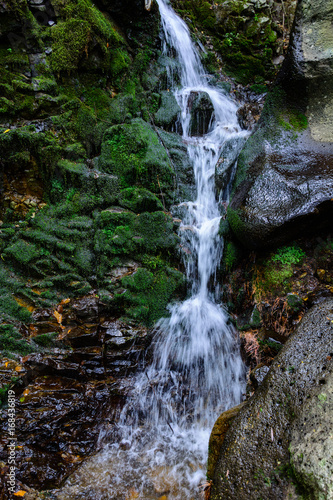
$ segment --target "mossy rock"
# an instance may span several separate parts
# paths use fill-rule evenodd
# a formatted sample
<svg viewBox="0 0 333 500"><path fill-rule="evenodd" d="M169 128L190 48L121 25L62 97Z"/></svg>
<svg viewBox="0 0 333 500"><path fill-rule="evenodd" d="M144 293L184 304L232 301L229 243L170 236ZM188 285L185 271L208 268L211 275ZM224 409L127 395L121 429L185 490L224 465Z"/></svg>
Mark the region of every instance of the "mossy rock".
<svg viewBox="0 0 333 500"><path fill-rule="evenodd" d="M142 188L135 188L129 188L123 189L120 193L119 198L119 202L121 206L129 209L137 213L146 212L152 212L159 211L163 210L163 206L160 200L152 193L146 189Z"/></svg>
<svg viewBox="0 0 333 500"><path fill-rule="evenodd" d="M140 268L132 275L122 279L122 285L126 288L126 292L121 296L121 300L125 302L125 311L128 316L146 323L151 324L161 317L166 314L166 307L171 298L183 283L184 279L183 274L178 271L169 268L155 272L151 272L144 268Z"/></svg>
<svg viewBox="0 0 333 500"><path fill-rule="evenodd" d="M156 125L161 127L166 130L170 131L174 131L175 129L177 119L181 110L172 92L164 91L161 94L161 105L157 112L155 113L154 118Z"/></svg>
<svg viewBox="0 0 333 500"><path fill-rule="evenodd" d="M103 139L101 155L99 162L100 168L107 172L118 176L122 187L126 188L131 186L135 183L153 192L158 192L162 189L170 189L172 185L173 173L169 163L168 157L163 147L160 143L157 135L149 124L140 119L135 119L130 124L116 125L108 129L105 133Z"/></svg>

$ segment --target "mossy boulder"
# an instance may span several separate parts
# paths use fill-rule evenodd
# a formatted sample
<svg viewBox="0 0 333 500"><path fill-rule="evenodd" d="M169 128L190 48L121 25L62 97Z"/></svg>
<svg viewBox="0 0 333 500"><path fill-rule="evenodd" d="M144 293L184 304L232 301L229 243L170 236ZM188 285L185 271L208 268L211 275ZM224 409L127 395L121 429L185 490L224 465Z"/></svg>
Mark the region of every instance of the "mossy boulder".
<svg viewBox="0 0 333 500"><path fill-rule="evenodd" d="M245 84L274 78L276 71L276 64L280 64L292 24L295 10L296 2L292 0L285 1L282 6L278 0L266 1L244 0L229 0L219 1L212 4L198 0L173 0L174 5L180 14L195 32L207 50L207 66L210 71L222 66L223 70L235 77L237 81Z"/></svg>
<svg viewBox="0 0 333 500"><path fill-rule="evenodd" d="M161 144L157 135L149 124L140 119L135 119L128 124L116 125L108 129L105 133L103 139L101 154L99 161L100 168L106 172L119 176L120 185L124 188L132 186L135 183L155 193L159 193L165 189L171 189L174 175L166 152Z"/></svg>

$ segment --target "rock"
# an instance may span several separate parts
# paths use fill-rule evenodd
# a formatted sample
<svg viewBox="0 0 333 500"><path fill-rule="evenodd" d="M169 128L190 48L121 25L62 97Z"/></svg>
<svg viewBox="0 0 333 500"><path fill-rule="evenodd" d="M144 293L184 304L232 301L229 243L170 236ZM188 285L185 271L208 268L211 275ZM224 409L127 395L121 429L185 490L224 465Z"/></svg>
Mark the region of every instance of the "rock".
<svg viewBox="0 0 333 500"><path fill-rule="evenodd" d="M170 131L177 131L177 122L179 114L181 110L179 106L173 93L168 91L163 91L161 94L161 105L159 109L155 114L154 119L157 126L161 127L165 130Z"/></svg>
<svg viewBox="0 0 333 500"><path fill-rule="evenodd" d="M128 124L116 125L106 130L103 139L101 153L99 160L99 167L105 172L120 176L123 187L127 187L131 185L135 182L154 193L158 193L162 190L171 188L173 183L173 174L167 154L165 150L161 144L157 135L149 124L140 119L135 119Z"/></svg>
<svg viewBox="0 0 333 500"><path fill-rule="evenodd" d="M147 212L151 212L163 210L163 205L159 199L152 193L146 189L142 188L135 187L133 188L128 188L121 191L119 197L119 201L122 206L131 210L136 213Z"/></svg>
<svg viewBox="0 0 333 500"><path fill-rule="evenodd" d="M228 185L232 176L237 159L240 152L246 140L246 135L242 136L238 136L232 137L225 142L222 148L219 160L217 162L215 169L215 181L217 188L223 192Z"/></svg>
<svg viewBox="0 0 333 500"><path fill-rule="evenodd" d="M333 401L333 375L331 374L328 378L320 381L321 385L314 390L308 397L300 414L292 426L291 435L290 451L291 455L291 463L295 472L297 479L304 487L307 492L311 494L311 498L316 499L333 499L333 445L332 441Z"/></svg>
<svg viewBox="0 0 333 500"><path fill-rule="evenodd" d="M210 436L209 445L209 455L207 469L207 478L209 479L213 477L215 468L220 452L221 447L226 433L230 426L233 420L244 405L246 403L242 403L222 413L215 423Z"/></svg>
<svg viewBox="0 0 333 500"><path fill-rule="evenodd" d="M191 92L191 94L188 102L191 112L191 119L189 128L191 136L202 135L206 134L208 132L210 124L214 110L214 107L209 96L206 92Z"/></svg>
<svg viewBox="0 0 333 500"><path fill-rule="evenodd" d="M193 167L188 155L186 145L182 139L178 134L159 130L159 135L168 154L171 163L175 173L176 182L175 191L170 193L172 203L181 202L185 200L194 200L196 195L195 190L195 184Z"/></svg>
<svg viewBox="0 0 333 500"><path fill-rule="evenodd" d="M333 299L328 299L314 306L304 317L302 321L276 358L262 383L251 398L246 401L226 433L214 473L211 500L222 498L236 498L240 500L256 500L261 497L270 500L278 500L286 498L286 492L292 481L288 473L290 466L289 445L294 442L294 450L298 445L297 436L300 428L299 424L306 411L309 394L314 394L317 399L316 404L324 404L317 395L327 394L333 370L332 356L333 348L332 324L333 314ZM325 482L326 473L332 465L324 465L324 474L320 477L315 460L306 466L307 470L315 475L317 484L320 489ZM323 406L324 421L321 429L328 428L328 418L332 427L332 413L327 413ZM318 451L321 444L316 438L319 434L318 428L318 434L313 432L313 438L307 437L304 440L311 439ZM303 480L300 472L300 485L306 488L308 479ZM320 396L323 401L326 396ZM330 436L326 434L325 441Z"/></svg>
<svg viewBox="0 0 333 500"><path fill-rule="evenodd" d="M230 204L229 219L232 228L238 238L249 248L259 248L281 244L303 232L318 231L329 226L333 213L332 199L333 195L333 129L332 125L333 101L333 37L318 38L318 34L326 33L328 24L333 20L332 2L312 2L306 0L299 3L296 14L296 20L289 50L278 79L278 84L268 97L257 129L245 146L239 157L236 179L236 191Z"/></svg>
<svg viewBox="0 0 333 500"><path fill-rule="evenodd" d="M262 159L263 165L260 170L260 174L254 181L251 187L247 188L249 182L242 185L236 193L228 209L229 220L232 228L242 243L250 248L258 248L282 244L287 241L306 231L315 230L329 226L333 213L333 205L331 201L333 194L333 147L331 148L332 154L321 148L317 155L314 150L301 151L296 149L299 141L291 147L283 149L281 153L265 154ZM257 163L252 166L257 167Z"/></svg>

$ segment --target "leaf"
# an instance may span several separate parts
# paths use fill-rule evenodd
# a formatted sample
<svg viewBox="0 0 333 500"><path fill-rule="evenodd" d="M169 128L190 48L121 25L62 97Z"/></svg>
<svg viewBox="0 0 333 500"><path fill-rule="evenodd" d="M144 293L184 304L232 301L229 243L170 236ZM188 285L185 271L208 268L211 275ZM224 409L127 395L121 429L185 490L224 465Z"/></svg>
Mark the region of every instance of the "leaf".
<svg viewBox="0 0 333 500"><path fill-rule="evenodd" d="M27 396L30 392L30 390L29 389L25 389L23 393L23 396Z"/></svg>
<svg viewBox="0 0 333 500"><path fill-rule="evenodd" d="M56 311L53 312L55 313L53 313L59 325L63 324L62 323L62 314L61 314Z"/></svg>
<svg viewBox="0 0 333 500"><path fill-rule="evenodd" d="M14 496L20 497L24 497L27 492L23 490L21 490L17 491L15 494L14 492Z"/></svg>
<svg viewBox="0 0 333 500"><path fill-rule="evenodd" d="M63 299L60 304L64 305L65 304L66 304L70 302L70 298L65 298L67 299Z"/></svg>
<svg viewBox="0 0 333 500"><path fill-rule="evenodd" d="M19 365L15 367L15 371L20 372L23 370L22 366Z"/></svg>
<svg viewBox="0 0 333 500"><path fill-rule="evenodd" d="M8 129L3 132L4 134L10 132L10 129Z"/></svg>

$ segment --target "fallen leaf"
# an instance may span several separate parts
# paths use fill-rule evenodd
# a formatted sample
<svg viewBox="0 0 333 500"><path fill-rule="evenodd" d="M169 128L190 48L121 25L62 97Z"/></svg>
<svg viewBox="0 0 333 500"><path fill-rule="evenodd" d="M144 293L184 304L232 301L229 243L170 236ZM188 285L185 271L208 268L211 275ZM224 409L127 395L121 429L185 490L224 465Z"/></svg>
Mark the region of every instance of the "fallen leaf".
<svg viewBox="0 0 333 500"><path fill-rule="evenodd" d="M15 371L20 372L23 370L22 366L16 366L15 369Z"/></svg>
<svg viewBox="0 0 333 500"><path fill-rule="evenodd" d="M27 396L30 392L30 390L29 389L25 389L23 393L23 396Z"/></svg>
<svg viewBox="0 0 333 500"><path fill-rule="evenodd" d="M17 491L15 494L14 492L14 496L20 497L24 497L27 492L23 490L21 490Z"/></svg>
<svg viewBox="0 0 333 500"><path fill-rule="evenodd" d="M4 134L10 132L10 129L8 129L3 132Z"/></svg>
<svg viewBox="0 0 333 500"><path fill-rule="evenodd" d="M65 298L67 299L63 299L60 304L66 304L70 302L70 298Z"/></svg>
<svg viewBox="0 0 333 500"><path fill-rule="evenodd" d="M54 311L54 313L53 313L59 325L63 324L62 323L62 313L61 315L58 311Z"/></svg>

